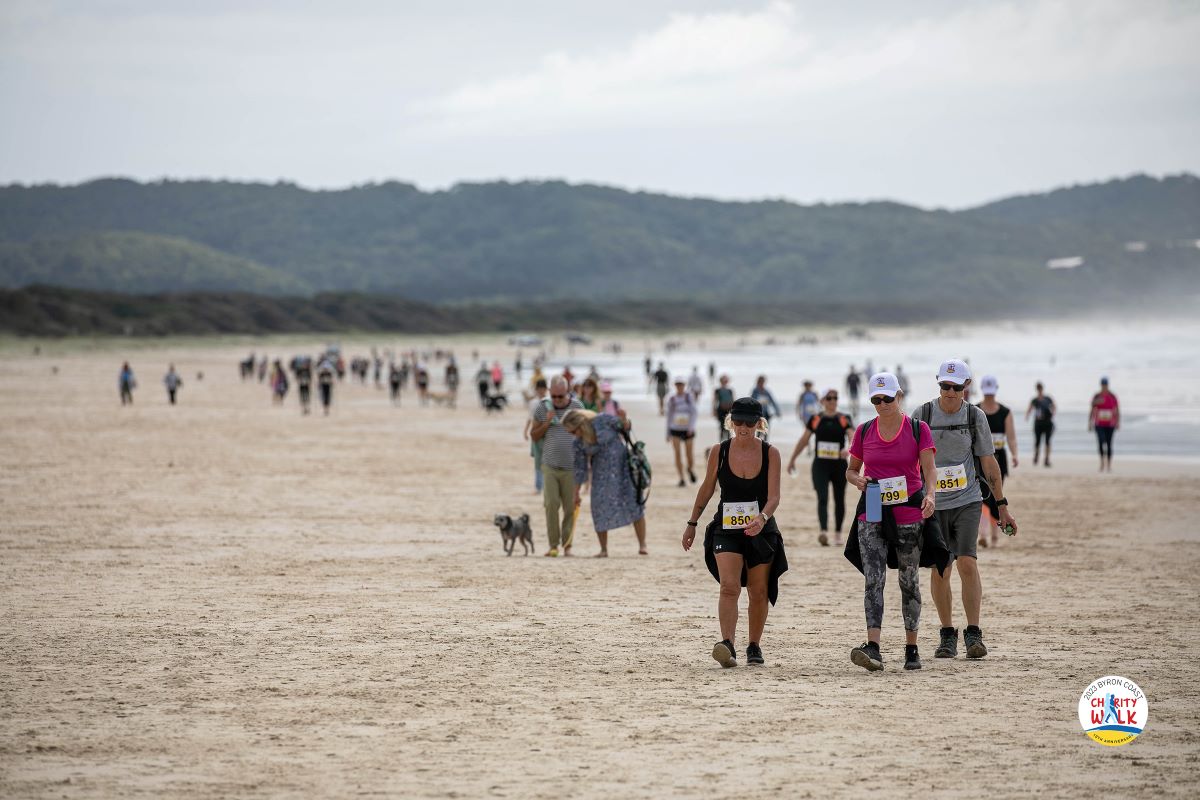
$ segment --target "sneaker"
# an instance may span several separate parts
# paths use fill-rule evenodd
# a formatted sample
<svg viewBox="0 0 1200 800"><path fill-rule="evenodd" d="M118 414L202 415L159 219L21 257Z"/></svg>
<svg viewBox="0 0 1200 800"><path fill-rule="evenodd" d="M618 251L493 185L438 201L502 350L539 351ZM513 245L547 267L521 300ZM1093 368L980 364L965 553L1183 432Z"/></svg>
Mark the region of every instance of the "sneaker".
<svg viewBox="0 0 1200 800"><path fill-rule="evenodd" d="M543 555L546 557L558 557L558 552L557 548L552 548Z"/></svg>
<svg viewBox="0 0 1200 800"><path fill-rule="evenodd" d="M935 658L953 658L957 656L958 629L952 627L942 627L940 630L940 643L935 652Z"/></svg>
<svg viewBox="0 0 1200 800"><path fill-rule="evenodd" d="M714 645L712 652L712 657L725 668L737 667L736 654L732 641L727 640L722 640Z"/></svg>
<svg viewBox="0 0 1200 800"><path fill-rule="evenodd" d="M919 657L918 649L917 645L905 645L905 655L904 670L918 670L922 668L922 663Z"/></svg>
<svg viewBox="0 0 1200 800"><path fill-rule="evenodd" d="M746 660L748 665L763 665L765 661L760 647L757 643L751 642L747 648L746 653Z"/></svg>
<svg viewBox="0 0 1200 800"><path fill-rule="evenodd" d="M825 532L821 532L818 537L818 541L821 546L829 546L829 540L827 535Z"/></svg>
<svg viewBox="0 0 1200 800"><path fill-rule="evenodd" d="M966 657L970 659L978 659L987 655L987 649L983 642L981 629L977 626L968 625L964 632L964 642L966 646Z"/></svg>
<svg viewBox="0 0 1200 800"><path fill-rule="evenodd" d="M883 663L878 644L873 642L866 642L861 645L851 650L851 662L870 671L878 671L883 669Z"/></svg>

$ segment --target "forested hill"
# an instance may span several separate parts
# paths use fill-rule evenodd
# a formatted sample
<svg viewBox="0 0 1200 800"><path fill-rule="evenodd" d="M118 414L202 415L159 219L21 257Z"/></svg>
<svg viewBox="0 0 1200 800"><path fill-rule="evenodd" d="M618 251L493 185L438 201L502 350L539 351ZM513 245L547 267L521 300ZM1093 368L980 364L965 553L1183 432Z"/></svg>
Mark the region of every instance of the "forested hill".
<svg viewBox="0 0 1200 800"><path fill-rule="evenodd" d="M717 202L554 182L464 184L442 192L425 192L401 183L374 184L340 191L311 191L289 184L100 180L76 186L0 187L0 286L55 285L123 292L230 291L299 296L324 291L398 294L419 301L504 302L563 298L669 300L709 303L756 300L819 302L948 301L1054 306L1119 297L1126 303L1200 288L1200 179L1186 175L1161 179L1139 177L1015 198L960 212L930 211L888 202L804 206L782 201ZM1047 259L1077 256L1086 260L1077 270L1047 270Z"/></svg>

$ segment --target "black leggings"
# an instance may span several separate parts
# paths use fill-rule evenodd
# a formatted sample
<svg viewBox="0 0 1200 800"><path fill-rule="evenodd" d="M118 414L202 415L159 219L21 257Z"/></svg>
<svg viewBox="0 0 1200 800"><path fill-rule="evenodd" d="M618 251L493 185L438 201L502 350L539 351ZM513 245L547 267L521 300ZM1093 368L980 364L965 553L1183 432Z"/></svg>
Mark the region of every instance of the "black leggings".
<svg viewBox="0 0 1200 800"><path fill-rule="evenodd" d="M1106 458L1111 461L1112 457L1112 441L1115 428L1096 426L1095 429L1098 441L1099 454L1102 459Z"/></svg>
<svg viewBox="0 0 1200 800"><path fill-rule="evenodd" d="M1035 421L1034 427L1035 441L1035 451L1041 448L1043 436L1045 439L1046 447L1049 448L1052 435L1054 431L1054 423L1051 421Z"/></svg>
<svg viewBox="0 0 1200 800"><path fill-rule="evenodd" d="M845 515L846 472L848 465L847 460L835 459L814 458L812 464L812 479L818 502L817 510L820 529L825 532L828 528L828 487L831 482L833 487L835 514L835 530L841 532Z"/></svg>

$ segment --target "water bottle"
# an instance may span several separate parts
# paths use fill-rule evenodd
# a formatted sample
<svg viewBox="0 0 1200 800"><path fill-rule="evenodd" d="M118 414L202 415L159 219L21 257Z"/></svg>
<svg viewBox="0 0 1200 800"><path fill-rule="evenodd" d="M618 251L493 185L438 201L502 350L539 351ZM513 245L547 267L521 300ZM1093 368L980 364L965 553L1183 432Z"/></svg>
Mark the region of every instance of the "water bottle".
<svg viewBox="0 0 1200 800"><path fill-rule="evenodd" d="M865 492L866 498L866 508L865 517L867 522L878 523L882 521L882 512L881 491L879 483L873 480L869 480L867 484Z"/></svg>

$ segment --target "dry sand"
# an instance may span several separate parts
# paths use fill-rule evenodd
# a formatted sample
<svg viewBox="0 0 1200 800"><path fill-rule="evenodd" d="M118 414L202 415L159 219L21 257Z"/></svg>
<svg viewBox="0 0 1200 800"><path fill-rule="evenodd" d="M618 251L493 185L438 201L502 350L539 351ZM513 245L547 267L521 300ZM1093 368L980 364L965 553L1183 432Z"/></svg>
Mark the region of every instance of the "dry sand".
<svg viewBox="0 0 1200 800"><path fill-rule="evenodd" d="M638 401L633 414L659 468L649 512L651 556L638 558L631 529L614 533L610 560L541 558L545 530L518 411L486 418L468 399L458 411L418 408L408 392L399 411L374 387L339 386L334 416L300 418L293 393L284 409L272 408L264 385L238 382L235 363L249 348L239 344L167 342L132 350L54 345L33 358L28 344L9 345L0 395L0 793L4 797L153 797L360 796L433 797L860 796L865 793L1050 797L1190 795L1200 757L1198 655L1200 467L1117 460L1117 475L1096 476L1090 459L1060 459L1051 471L1023 464L1009 486L1023 534L981 555L987 659L933 660L937 621L927 590L921 643L926 669L905 674L895 574L890 575L884 636L887 671L871 675L850 664L847 651L863 639L861 578L836 549L816 547L814 499L806 478L784 479L780 518L791 564L764 638L767 666L722 671L711 659L717 590L697 551L685 555L678 544L694 491L675 489L659 419ZM1131 677L1148 693L1152 713L1145 735L1124 748L1102 748L1080 732L1075 703L1090 680L1110 673ZM492 514L525 511L533 517L539 556L504 558ZM117 402L116 372L128 356L142 382L131 409ZM179 407L168 407L160 380L172 359L185 379ZM576 549L584 556L595 550L586 508Z"/></svg>

